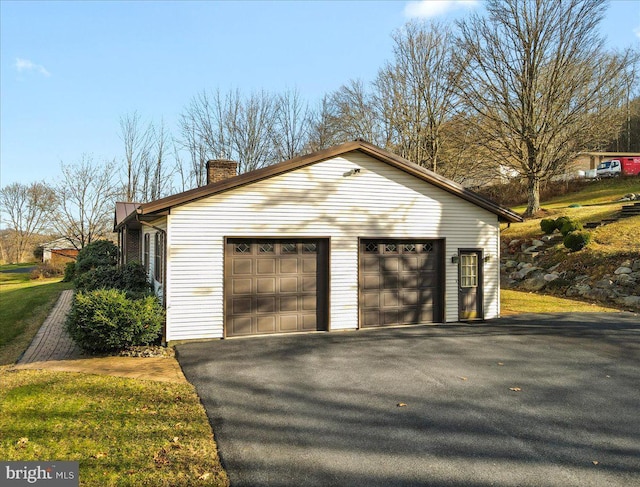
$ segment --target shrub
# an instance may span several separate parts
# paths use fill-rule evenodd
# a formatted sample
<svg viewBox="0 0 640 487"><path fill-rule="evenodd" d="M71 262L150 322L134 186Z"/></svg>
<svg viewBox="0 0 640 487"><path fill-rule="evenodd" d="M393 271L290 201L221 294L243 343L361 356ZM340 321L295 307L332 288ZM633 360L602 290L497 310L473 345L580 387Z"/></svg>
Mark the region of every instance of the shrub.
<svg viewBox="0 0 640 487"><path fill-rule="evenodd" d="M563 236L566 236L571 233L578 230L582 230L583 227L581 223L574 220L568 219L561 225L563 226L559 227L560 231Z"/></svg>
<svg viewBox="0 0 640 487"><path fill-rule="evenodd" d="M573 251L578 251L584 248L590 243L591 239L591 233L584 231L575 231L566 235L564 239L564 246L569 249Z"/></svg>
<svg viewBox="0 0 640 487"><path fill-rule="evenodd" d="M75 273L79 275L92 269L103 266L116 266L118 262L119 248L114 244L107 240L99 240L91 243L81 249L77 256Z"/></svg>
<svg viewBox="0 0 640 487"><path fill-rule="evenodd" d="M32 280L39 279L51 278L61 276L63 272L61 267L53 265L47 262L39 265L33 270L31 272L30 277Z"/></svg>
<svg viewBox="0 0 640 487"><path fill-rule="evenodd" d="M556 220L552 219L542 219L540 223L541 230L546 234L548 235L553 233L557 228L556 224Z"/></svg>
<svg viewBox="0 0 640 487"><path fill-rule="evenodd" d="M164 311L156 298L152 296L148 296L142 299L132 300L127 297L124 291L113 289L101 289L87 292L78 292L75 296L72 309L67 320L67 330L82 349L91 352L111 352L121 350L131 346L147 345L159 341L164 320Z"/></svg>
<svg viewBox="0 0 640 487"><path fill-rule="evenodd" d="M75 261L73 262L69 262L65 265L63 282L71 282L73 281L75 276L75 271L76 263Z"/></svg>
<svg viewBox="0 0 640 487"><path fill-rule="evenodd" d="M571 218L566 216L560 216L562 217L558 217L555 221L555 225L558 230L560 230L566 221L571 221Z"/></svg>
<svg viewBox="0 0 640 487"><path fill-rule="evenodd" d="M76 277L75 282L76 290L84 292L93 291L99 289L118 289L126 292L128 298L133 298L144 297L153 294L153 289L147 278L146 272L143 265L137 262L132 262L122 267L108 266L100 266L90 270Z"/></svg>
<svg viewBox="0 0 640 487"><path fill-rule="evenodd" d="M75 276L74 284L77 291L86 292L93 291L99 289L109 289L116 288L118 268L114 266L100 266L84 272Z"/></svg>
<svg viewBox="0 0 640 487"><path fill-rule="evenodd" d="M130 298L143 297L153 294L154 289L149 280L144 265L139 262L130 262L123 267L118 268L117 279L115 287L125 291Z"/></svg>

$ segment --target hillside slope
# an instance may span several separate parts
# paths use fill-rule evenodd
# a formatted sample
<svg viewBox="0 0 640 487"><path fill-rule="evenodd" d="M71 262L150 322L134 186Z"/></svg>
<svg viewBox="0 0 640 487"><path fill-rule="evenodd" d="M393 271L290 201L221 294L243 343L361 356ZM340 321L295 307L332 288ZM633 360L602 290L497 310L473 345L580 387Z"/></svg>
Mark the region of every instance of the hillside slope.
<svg viewBox="0 0 640 487"><path fill-rule="evenodd" d="M640 216L635 216L608 223L591 230L592 240L588 247L578 252L572 252L565 248L558 233L545 237L540 228L540 221L544 218L570 217L584 224L618 218L623 205L633 205L634 201L621 201L625 195L636 194L640 202L640 178L625 178L592 182L584 189L542 202L543 209L537 217L529 219L522 223L503 227L501 236L502 250L502 287L557 295L614 305L622 309L640 310ZM525 209L516 207L515 212Z"/></svg>

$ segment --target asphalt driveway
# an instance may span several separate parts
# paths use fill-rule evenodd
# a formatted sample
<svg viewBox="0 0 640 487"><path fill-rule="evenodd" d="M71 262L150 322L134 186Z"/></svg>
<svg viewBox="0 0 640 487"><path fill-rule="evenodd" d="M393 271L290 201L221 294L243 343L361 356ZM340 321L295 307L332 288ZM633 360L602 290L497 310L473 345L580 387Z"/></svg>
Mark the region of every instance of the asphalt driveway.
<svg viewBox="0 0 640 487"><path fill-rule="evenodd" d="M526 315L478 325L447 325L240 339L178 345L178 358L188 379L196 386L213 426L223 463L229 473L232 487L285 486L625 486L640 485L640 318L637 314L610 314Z"/></svg>

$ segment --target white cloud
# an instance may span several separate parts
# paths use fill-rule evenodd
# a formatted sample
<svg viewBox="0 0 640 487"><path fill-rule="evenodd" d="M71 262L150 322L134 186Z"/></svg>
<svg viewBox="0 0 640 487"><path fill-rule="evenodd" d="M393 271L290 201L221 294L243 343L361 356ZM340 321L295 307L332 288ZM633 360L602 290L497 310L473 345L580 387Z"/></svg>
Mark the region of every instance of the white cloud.
<svg viewBox="0 0 640 487"><path fill-rule="evenodd" d="M50 72L42 65L36 64L29 60L25 59L17 58L16 60L15 67L18 72L29 72L33 71L38 73L46 77L51 76Z"/></svg>
<svg viewBox="0 0 640 487"><path fill-rule="evenodd" d="M472 8L479 4L479 0L422 0L418 1L411 1L406 4L404 11L404 16L411 18L429 18L438 16L462 8Z"/></svg>

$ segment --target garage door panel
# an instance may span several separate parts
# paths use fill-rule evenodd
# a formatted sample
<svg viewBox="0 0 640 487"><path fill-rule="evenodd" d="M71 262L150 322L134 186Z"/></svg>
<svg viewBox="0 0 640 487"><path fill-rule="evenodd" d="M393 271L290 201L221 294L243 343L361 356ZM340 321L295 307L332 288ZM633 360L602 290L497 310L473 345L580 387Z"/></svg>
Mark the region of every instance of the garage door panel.
<svg viewBox="0 0 640 487"><path fill-rule="evenodd" d="M282 315L279 317L280 321L280 331L287 332L299 331L299 317L296 313L296 315Z"/></svg>
<svg viewBox="0 0 640 487"><path fill-rule="evenodd" d="M234 295L248 294L248 295L252 294L253 288L253 282L251 279L237 278L233 280L233 291Z"/></svg>
<svg viewBox="0 0 640 487"><path fill-rule="evenodd" d="M284 293L298 293L298 277L286 277L278 279L279 287L279 292Z"/></svg>
<svg viewBox="0 0 640 487"><path fill-rule="evenodd" d="M413 307L414 306L418 304L419 300L419 295L418 291L412 290L404 290L403 293L403 301L405 305Z"/></svg>
<svg viewBox="0 0 640 487"><path fill-rule="evenodd" d="M377 292L364 292L362 296L362 305L366 308L380 308L380 294Z"/></svg>
<svg viewBox="0 0 640 487"><path fill-rule="evenodd" d="M302 273L305 274L315 274L317 271L317 259L314 257L310 258L303 258L302 261Z"/></svg>
<svg viewBox="0 0 640 487"><path fill-rule="evenodd" d="M318 323L317 316L314 312L314 314L306 314L302 316L303 324L302 322L303 330L305 331L309 331L316 330L318 327Z"/></svg>
<svg viewBox="0 0 640 487"><path fill-rule="evenodd" d="M298 297L294 295L290 296L280 296L278 299L279 304L278 311L283 312L292 312L298 311Z"/></svg>
<svg viewBox="0 0 640 487"><path fill-rule="evenodd" d="M395 307L399 306L400 300L399 291L393 292L386 292L382 293L382 303L383 307L391 307L389 306Z"/></svg>
<svg viewBox="0 0 640 487"><path fill-rule="evenodd" d="M251 334L252 326L252 321L250 317L237 317L231 319L229 324L231 333L237 336L242 335L246 335Z"/></svg>
<svg viewBox="0 0 640 487"><path fill-rule="evenodd" d="M391 325L403 323L402 322L399 317L399 311L395 309L389 310L383 310L382 317L382 325Z"/></svg>
<svg viewBox="0 0 640 487"><path fill-rule="evenodd" d="M258 316L256 319L257 325L257 329L258 333L275 333L277 330L276 317L272 315L268 316Z"/></svg>
<svg viewBox="0 0 640 487"><path fill-rule="evenodd" d="M253 260L246 258L236 258L233 262L233 271L234 275L251 274L253 273Z"/></svg>
<svg viewBox="0 0 640 487"><path fill-rule="evenodd" d="M389 273L387 272L381 276L382 278L382 283L380 288L385 290L392 289L399 289L400 277L397 273Z"/></svg>
<svg viewBox="0 0 640 487"><path fill-rule="evenodd" d="M232 301L232 312L234 315L251 313L253 310L252 304L252 300L251 296L246 298L234 298Z"/></svg>
<svg viewBox="0 0 640 487"><path fill-rule="evenodd" d="M302 311L307 312L316 310L317 303L316 296L314 295L306 295L308 296L303 296L301 300L302 308L301 306Z"/></svg>
<svg viewBox="0 0 640 487"><path fill-rule="evenodd" d="M299 263L297 258L282 258L279 260L280 270L280 274L298 274L298 265Z"/></svg>
<svg viewBox="0 0 640 487"><path fill-rule="evenodd" d="M417 284L417 288L432 288L438 285L439 276L435 271L431 271L425 270L420 273Z"/></svg>
<svg viewBox="0 0 640 487"><path fill-rule="evenodd" d="M368 272L376 272L376 273L380 271L379 266L379 258L376 256L364 255L361 259L361 267Z"/></svg>
<svg viewBox="0 0 640 487"><path fill-rule="evenodd" d="M381 276L376 274L367 274L362 276L363 288L367 290L372 289L376 289L374 290L380 289Z"/></svg>
<svg viewBox="0 0 640 487"><path fill-rule="evenodd" d="M398 272L400 269L400 259L396 257L391 257L385 256L385 259L381 260L383 272Z"/></svg>
<svg viewBox="0 0 640 487"><path fill-rule="evenodd" d="M364 327L431 322L442 319L443 310L442 295L443 281L441 269L443 244L438 240L409 240L387 239L368 240L362 239L360 246L359 271L359 286L360 326Z"/></svg>
<svg viewBox="0 0 640 487"><path fill-rule="evenodd" d="M314 275L314 277L303 277L302 280L302 291L306 293L316 293L318 288L317 283L317 279Z"/></svg>
<svg viewBox="0 0 640 487"><path fill-rule="evenodd" d="M274 313L276 310L276 301L275 297L258 297L256 300L256 313Z"/></svg>
<svg viewBox="0 0 640 487"><path fill-rule="evenodd" d="M228 238L225 249L225 336L250 335L315 330L322 326L326 315L326 299L328 264L328 243L320 239L283 240L275 239L242 239Z"/></svg>
<svg viewBox="0 0 640 487"><path fill-rule="evenodd" d="M261 275L271 274L275 274L276 270L276 263L275 259L271 258L262 258L257 260L257 274L263 274Z"/></svg>
<svg viewBox="0 0 640 487"><path fill-rule="evenodd" d="M402 262L401 271L414 271L420 268L420 258L416 256L404 256L401 262Z"/></svg>
<svg viewBox="0 0 640 487"><path fill-rule="evenodd" d="M256 279L256 290L257 294L274 294L276 291L276 279L273 277L269 278L260 278Z"/></svg>
<svg viewBox="0 0 640 487"><path fill-rule="evenodd" d="M366 325L371 327L383 325L380 321L380 313L377 309L375 310L366 310L362 311L361 316L362 314L363 321Z"/></svg>

